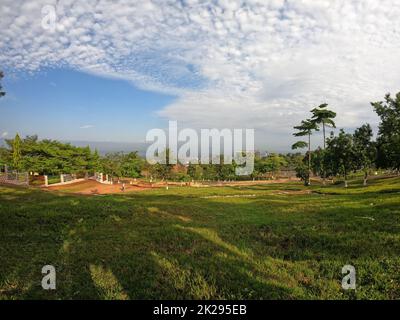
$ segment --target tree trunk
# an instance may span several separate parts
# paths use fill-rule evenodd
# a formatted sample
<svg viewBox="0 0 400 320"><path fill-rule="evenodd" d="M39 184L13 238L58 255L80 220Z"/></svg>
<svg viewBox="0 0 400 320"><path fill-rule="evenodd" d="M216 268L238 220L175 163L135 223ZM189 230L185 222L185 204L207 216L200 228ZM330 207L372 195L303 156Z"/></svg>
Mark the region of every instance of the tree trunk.
<svg viewBox="0 0 400 320"><path fill-rule="evenodd" d="M323 145L324 149L323 149L325 152L326 144L325 127L325 123L323 121ZM323 183L324 187L326 185L324 164L322 160L322 173Z"/></svg>
<svg viewBox="0 0 400 320"><path fill-rule="evenodd" d="M368 172L364 172L366 173L364 175L363 186L367 186Z"/></svg>
<svg viewBox="0 0 400 320"><path fill-rule="evenodd" d="M349 187L348 186L347 178L347 174L345 172L344 176L345 188Z"/></svg>
<svg viewBox="0 0 400 320"><path fill-rule="evenodd" d="M307 185L311 185L310 179L311 175L311 134L309 134L308 137L308 180Z"/></svg>

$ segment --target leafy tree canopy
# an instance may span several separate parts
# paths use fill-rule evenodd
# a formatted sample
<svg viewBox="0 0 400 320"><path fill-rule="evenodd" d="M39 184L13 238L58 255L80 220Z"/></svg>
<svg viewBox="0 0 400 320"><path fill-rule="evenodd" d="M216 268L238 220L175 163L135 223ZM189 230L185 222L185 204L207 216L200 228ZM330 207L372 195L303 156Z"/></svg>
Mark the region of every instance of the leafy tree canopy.
<svg viewBox="0 0 400 320"><path fill-rule="evenodd" d="M381 120L378 133L377 142L377 163L379 167L386 168L391 168L396 170L400 170L400 92L394 97L386 93L384 101L375 102L371 104Z"/></svg>

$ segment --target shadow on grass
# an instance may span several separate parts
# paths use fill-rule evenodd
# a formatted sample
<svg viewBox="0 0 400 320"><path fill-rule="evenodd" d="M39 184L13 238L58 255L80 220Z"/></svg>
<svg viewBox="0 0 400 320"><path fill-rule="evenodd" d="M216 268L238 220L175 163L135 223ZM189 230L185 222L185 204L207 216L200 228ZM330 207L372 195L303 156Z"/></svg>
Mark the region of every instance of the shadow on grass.
<svg viewBox="0 0 400 320"><path fill-rule="evenodd" d="M32 190L24 191L0 189L0 230L0 298L53 299L240 299L291 299L317 297L340 298L347 297L340 291L341 267L346 263L372 257L387 259L400 254L398 225L393 222L393 208L385 209L384 203L378 218L373 208L366 205L370 197L364 196L356 200L348 196L328 197L309 195L290 196L274 195L260 193L260 198L210 199L170 193L161 195L151 193L120 196L88 197L57 195ZM53 264L57 271L57 291L46 291L41 288L41 269L44 264ZM358 218L372 215L379 220L379 224ZM388 195L391 205L399 202ZM390 286L388 294L396 295ZM376 285L373 278L371 288Z"/></svg>

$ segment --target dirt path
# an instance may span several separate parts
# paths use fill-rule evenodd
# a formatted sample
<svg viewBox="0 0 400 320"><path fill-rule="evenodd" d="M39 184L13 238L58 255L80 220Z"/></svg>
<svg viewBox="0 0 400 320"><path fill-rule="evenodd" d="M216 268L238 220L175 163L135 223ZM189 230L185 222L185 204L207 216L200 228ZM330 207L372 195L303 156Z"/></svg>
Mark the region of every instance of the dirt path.
<svg viewBox="0 0 400 320"><path fill-rule="evenodd" d="M155 188L166 187L166 182L160 182L152 184L139 181L133 184L125 183L125 191L122 190L122 184L115 184L111 185L107 184L102 184L93 180L87 180L64 185L52 186L47 187L46 190L57 191L88 195L115 194L117 193L122 194L128 192L142 191ZM293 182L298 181L298 179L279 179L275 180L268 180L246 181L223 182L205 183L184 184L178 183L168 183L171 186L189 185L193 187L204 187L241 186L246 186L268 184Z"/></svg>
<svg viewBox="0 0 400 320"><path fill-rule="evenodd" d="M122 184L112 184L114 185L103 184L93 180L88 180L84 181L71 184L60 186L48 187L47 190L54 190L58 191L89 195L104 194L113 194L118 193L122 194L126 192L141 191L151 189L151 185L140 185L142 184L135 185L125 184L125 191L122 190Z"/></svg>

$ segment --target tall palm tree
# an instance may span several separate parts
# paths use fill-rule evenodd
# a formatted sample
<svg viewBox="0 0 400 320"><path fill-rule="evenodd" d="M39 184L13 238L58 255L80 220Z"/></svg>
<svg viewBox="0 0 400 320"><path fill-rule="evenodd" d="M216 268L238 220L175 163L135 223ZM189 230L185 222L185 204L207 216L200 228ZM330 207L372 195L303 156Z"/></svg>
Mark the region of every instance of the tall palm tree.
<svg viewBox="0 0 400 320"><path fill-rule="evenodd" d="M322 125L323 131L323 143L324 149L325 151L326 143L326 126L336 128L335 122L332 120L336 117L336 113L328 109L327 110L328 104L324 103L310 111L313 115L311 120L317 124L318 125Z"/></svg>
<svg viewBox="0 0 400 320"><path fill-rule="evenodd" d="M297 137L302 136L308 136L308 142L304 141L298 141L292 145L292 149L304 148L308 147L308 178L307 185L310 185L311 167L311 136L313 131L318 131L319 129L316 123L310 119L306 119L308 120L302 120L300 125L299 126L295 126L294 129L299 130L293 134L293 135Z"/></svg>
<svg viewBox="0 0 400 320"><path fill-rule="evenodd" d="M326 144L326 127L331 127L336 128L335 122L332 120L336 117L336 113L328 109L327 110L328 104L324 103L315 108L310 111L313 115L311 120L318 126L322 125L323 131L323 149L325 152ZM325 186L325 180L326 176L325 171L323 164L322 165L322 173L323 183Z"/></svg>

